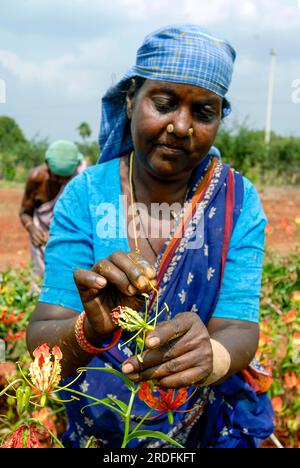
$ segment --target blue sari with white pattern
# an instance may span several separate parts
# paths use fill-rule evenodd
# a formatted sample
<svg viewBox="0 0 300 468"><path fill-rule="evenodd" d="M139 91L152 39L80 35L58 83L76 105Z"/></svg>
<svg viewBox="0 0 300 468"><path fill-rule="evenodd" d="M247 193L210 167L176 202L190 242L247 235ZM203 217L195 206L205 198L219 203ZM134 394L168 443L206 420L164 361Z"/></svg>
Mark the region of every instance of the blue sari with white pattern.
<svg viewBox="0 0 300 468"><path fill-rule="evenodd" d="M181 240L160 285L160 304L169 304L170 312L159 318L166 321L181 312L192 311L198 314L206 326L212 317L220 294L222 279L222 255L224 251L224 233L226 222L226 203L230 168L219 161L196 215ZM209 447L220 448L259 447L263 440L269 437L273 431L273 412L271 403L267 394L256 394L241 375L235 375L222 385L217 387L199 389L180 410L190 412L174 414L174 426L170 426L167 415L145 423L141 428L164 432L189 449ZM104 448L120 448L123 438L123 423L120 417L110 410L102 406L89 407L81 414L81 409L92 402L87 397L66 406L69 420L69 427L62 440L67 447L83 447L91 435L95 436L101 443ZM120 379L113 375L90 370L74 385L74 389L98 398L117 398L127 403L131 394ZM93 359L89 367L121 369L122 363L133 354L133 350L128 346L119 351L117 347L105 354ZM234 173L234 191L233 228L237 222L243 205L243 181L241 175ZM195 191L211 163L210 157L200 165L191 182L191 197ZM135 440L130 443L129 448L157 448L166 446L164 441L148 440ZM133 424L137 424L139 416L144 416L149 410L145 403L137 399L133 408ZM169 243L166 243L157 264L158 271L163 254ZM68 398L69 394L61 395ZM256 369L264 373L263 369Z"/></svg>

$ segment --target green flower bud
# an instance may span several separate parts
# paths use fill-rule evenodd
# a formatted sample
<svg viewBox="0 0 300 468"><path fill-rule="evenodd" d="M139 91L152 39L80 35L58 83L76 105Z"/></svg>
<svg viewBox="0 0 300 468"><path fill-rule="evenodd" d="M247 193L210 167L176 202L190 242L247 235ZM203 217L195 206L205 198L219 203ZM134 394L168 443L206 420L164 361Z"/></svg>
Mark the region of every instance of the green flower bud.
<svg viewBox="0 0 300 468"><path fill-rule="evenodd" d="M16 392L17 402L17 408L19 416L22 416L27 410L30 402L31 394L31 389L29 386L23 385L22 386L18 388Z"/></svg>

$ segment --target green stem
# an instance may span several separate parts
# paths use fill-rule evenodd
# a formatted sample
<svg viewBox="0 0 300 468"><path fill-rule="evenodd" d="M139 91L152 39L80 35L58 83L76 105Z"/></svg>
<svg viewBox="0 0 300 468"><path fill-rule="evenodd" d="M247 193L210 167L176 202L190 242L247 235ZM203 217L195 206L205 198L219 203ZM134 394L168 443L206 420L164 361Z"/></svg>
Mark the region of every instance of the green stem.
<svg viewBox="0 0 300 468"><path fill-rule="evenodd" d="M134 429L131 434L133 434L137 432L138 430L146 420L150 417L153 412L152 408L139 423Z"/></svg>
<svg viewBox="0 0 300 468"><path fill-rule="evenodd" d="M0 397L6 394L6 393L10 388L14 387L17 383L22 382L24 381L22 379L18 379L16 380L10 384L1 392L0 393Z"/></svg>
<svg viewBox="0 0 300 468"><path fill-rule="evenodd" d="M53 440L58 444L60 448L65 448L61 442L59 440L53 433L50 429L41 422L35 419L29 419L28 422L31 422L39 425L43 427L50 435Z"/></svg>
<svg viewBox="0 0 300 468"><path fill-rule="evenodd" d="M91 400L97 403L97 404L102 405L104 404L103 401L91 396L71 389L66 389L65 387L64 391L86 398ZM123 417L124 417L124 415L122 411L117 408L113 407L112 405L106 404L104 405L108 407L118 413ZM57 390L60 391L60 389Z"/></svg>
<svg viewBox="0 0 300 468"><path fill-rule="evenodd" d="M123 442L121 448L123 449L127 447L128 442L128 438L130 431L131 414L135 397L136 397L137 391L138 390L132 390L132 392L128 407L128 410L126 414L125 423L124 437Z"/></svg>

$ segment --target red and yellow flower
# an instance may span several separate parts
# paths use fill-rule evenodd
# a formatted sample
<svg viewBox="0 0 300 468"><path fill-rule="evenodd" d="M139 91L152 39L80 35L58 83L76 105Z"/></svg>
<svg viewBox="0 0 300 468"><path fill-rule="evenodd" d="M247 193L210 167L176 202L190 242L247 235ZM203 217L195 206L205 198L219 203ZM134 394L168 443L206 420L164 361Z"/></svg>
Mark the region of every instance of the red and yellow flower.
<svg viewBox="0 0 300 468"><path fill-rule="evenodd" d="M295 372L291 372L293 373L287 373L284 378L285 382L287 388L290 389L298 388L300 385L300 375L297 377Z"/></svg>
<svg viewBox="0 0 300 468"><path fill-rule="evenodd" d="M285 323L289 325L290 324L294 323L297 318L297 311L296 309L292 309L286 314L282 315L282 319Z"/></svg>
<svg viewBox="0 0 300 468"><path fill-rule="evenodd" d="M179 408L183 407L189 400L188 392L189 388L183 388L177 391L175 390L170 390L166 391L158 387L156 387L152 390L148 382L144 382L139 392L139 396L140 400L144 401L148 406L159 413L155 418L161 417L165 414L185 412L188 411L180 411ZM156 396L153 394L158 392L159 396Z"/></svg>
<svg viewBox="0 0 300 468"><path fill-rule="evenodd" d="M136 311L128 307L118 307L112 311L111 316L114 323L118 326L124 330L131 332L136 332L145 330L149 331L153 331L155 328L148 324L142 316Z"/></svg>
<svg viewBox="0 0 300 468"><path fill-rule="evenodd" d="M284 406L282 398L278 397L272 399L272 404L275 412L278 413L278 414L283 412L284 410Z"/></svg>
<svg viewBox="0 0 300 468"><path fill-rule="evenodd" d="M36 349L33 354L35 359L30 366L29 372L32 384L35 390L42 395L41 404L43 407L45 404L47 395L53 392L58 385L61 379L61 367L62 353L59 347L55 346L50 352L50 348L46 343Z"/></svg>
<svg viewBox="0 0 300 468"><path fill-rule="evenodd" d="M1 448L17 448L21 449L26 448L41 448L39 441L37 432L35 428L31 425L27 425L23 424L10 435L4 442Z"/></svg>

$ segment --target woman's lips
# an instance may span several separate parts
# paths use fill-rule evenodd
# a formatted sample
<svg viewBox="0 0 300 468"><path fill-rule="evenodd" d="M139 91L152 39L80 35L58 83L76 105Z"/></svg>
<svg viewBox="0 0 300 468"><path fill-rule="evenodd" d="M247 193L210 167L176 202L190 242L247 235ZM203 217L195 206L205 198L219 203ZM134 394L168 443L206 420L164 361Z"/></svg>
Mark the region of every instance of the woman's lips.
<svg viewBox="0 0 300 468"><path fill-rule="evenodd" d="M182 156L184 153L186 156L187 151L183 148L163 144L159 144L155 146L164 152L162 153L173 155L177 155Z"/></svg>

